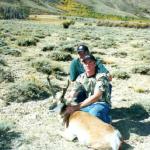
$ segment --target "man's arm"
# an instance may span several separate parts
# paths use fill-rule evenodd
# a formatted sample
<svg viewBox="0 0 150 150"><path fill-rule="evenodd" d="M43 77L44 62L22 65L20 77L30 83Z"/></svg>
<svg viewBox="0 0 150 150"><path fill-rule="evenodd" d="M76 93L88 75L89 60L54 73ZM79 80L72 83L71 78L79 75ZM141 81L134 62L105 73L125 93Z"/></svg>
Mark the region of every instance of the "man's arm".
<svg viewBox="0 0 150 150"><path fill-rule="evenodd" d="M79 104L80 109L81 108L87 106L100 100L101 97L103 92L101 91L96 91L93 95L89 97Z"/></svg>
<svg viewBox="0 0 150 150"><path fill-rule="evenodd" d="M68 106L67 111L67 113L74 113L72 112L77 111L84 107L89 105L100 100L101 97L103 92L101 91L96 91L93 95L86 99L82 102L77 105L73 106Z"/></svg>
<svg viewBox="0 0 150 150"><path fill-rule="evenodd" d="M70 75L70 79L71 81L75 81L78 75L77 72L76 64L77 66L75 58L74 60L71 61L73 62L71 62L69 71Z"/></svg>

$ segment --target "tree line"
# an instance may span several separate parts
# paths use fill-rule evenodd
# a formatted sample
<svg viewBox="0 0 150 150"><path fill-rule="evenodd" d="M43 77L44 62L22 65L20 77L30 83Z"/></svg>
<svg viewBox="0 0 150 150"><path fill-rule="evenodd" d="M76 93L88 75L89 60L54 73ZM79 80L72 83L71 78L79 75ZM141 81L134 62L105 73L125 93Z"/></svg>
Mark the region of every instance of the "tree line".
<svg viewBox="0 0 150 150"><path fill-rule="evenodd" d="M0 19L24 19L28 17L29 15L29 8L27 8L19 6L6 6L4 7L0 6Z"/></svg>

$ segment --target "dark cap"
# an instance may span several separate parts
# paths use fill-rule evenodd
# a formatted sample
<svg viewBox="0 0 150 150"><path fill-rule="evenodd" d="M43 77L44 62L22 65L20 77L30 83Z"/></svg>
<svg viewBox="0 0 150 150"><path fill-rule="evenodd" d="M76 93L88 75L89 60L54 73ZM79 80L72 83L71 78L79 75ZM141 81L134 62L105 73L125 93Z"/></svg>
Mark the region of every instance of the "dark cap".
<svg viewBox="0 0 150 150"><path fill-rule="evenodd" d="M77 47L77 52L85 51L89 52L89 50L87 46L85 45L81 45Z"/></svg>
<svg viewBox="0 0 150 150"><path fill-rule="evenodd" d="M83 59L82 61L85 62L85 60L91 59L90 60L96 61L96 58L92 55L86 55Z"/></svg>

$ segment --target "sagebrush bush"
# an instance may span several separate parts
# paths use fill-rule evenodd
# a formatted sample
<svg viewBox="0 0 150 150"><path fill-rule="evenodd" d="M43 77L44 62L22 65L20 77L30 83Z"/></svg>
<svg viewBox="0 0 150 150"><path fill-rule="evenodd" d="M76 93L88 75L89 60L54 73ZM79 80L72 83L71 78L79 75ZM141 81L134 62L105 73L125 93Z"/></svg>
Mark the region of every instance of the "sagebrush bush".
<svg viewBox="0 0 150 150"><path fill-rule="evenodd" d="M41 33L42 34L36 34L35 37L37 38L41 38L41 39L46 37L46 35L45 35Z"/></svg>
<svg viewBox="0 0 150 150"><path fill-rule="evenodd" d="M150 75L150 67L148 66L143 66L145 65L141 66L137 66L133 68L132 69L132 73L138 73L144 75Z"/></svg>
<svg viewBox="0 0 150 150"><path fill-rule="evenodd" d="M99 44L99 48L108 49L109 48L113 48L111 47L116 48L117 46L116 41L115 41L112 39L108 39L103 41Z"/></svg>
<svg viewBox="0 0 150 150"><path fill-rule="evenodd" d="M24 38L26 39L21 39L17 41L18 46L36 46L36 44L39 40L36 38Z"/></svg>
<svg viewBox="0 0 150 150"><path fill-rule="evenodd" d="M35 81L25 80L26 81L21 81L17 83L16 83L10 87L8 92L6 96L6 100L7 104L9 102L22 102L33 101L31 100L35 101L44 99L49 97L50 95L47 88L42 84L40 83Z"/></svg>
<svg viewBox="0 0 150 150"><path fill-rule="evenodd" d="M139 56L138 57L142 60L146 62L150 62L150 52L148 51L144 52L139 53Z"/></svg>
<svg viewBox="0 0 150 150"><path fill-rule="evenodd" d="M71 20L69 21L65 21L61 24L63 24L63 28L67 29L67 27L68 29L70 25L74 25L75 21Z"/></svg>
<svg viewBox="0 0 150 150"><path fill-rule="evenodd" d="M1 38L0 40L0 47L7 46L7 42L6 44Z"/></svg>
<svg viewBox="0 0 150 150"><path fill-rule="evenodd" d="M52 59L52 60L59 61L71 61L72 60L72 56L69 54L64 53L57 51L59 52L53 52L49 57L53 58Z"/></svg>
<svg viewBox="0 0 150 150"><path fill-rule="evenodd" d="M67 75L63 70L63 69L57 66L53 66L52 69L52 73L57 75L66 76Z"/></svg>
<svg viewBox="0 0 150 150"><path fill-rule="evenodd" d="M74 53L75 51L74 47L70 45L66 45L61 47L60 46L59 50L65 52L70 53Z"/></svg>
<svg viewBox="0 0 150 150"><path fill-rule="evenodd" d="M7 66L7 64L6 60L1 57L0 58L0 65Z"/></svg>
<svg viewBox="0 0 150 150"><path fill-rule="evenodd" d="M8 47L6 46L2 47L0 47L0 53L6 55L10 55L18 57L22 55L21 51L17 49Z"/></svg>
<svg viewBox="0 0 150 150"><path fill-rule="evenodd" d="M7 82L14 82L14 77L10 70L0 66L0 83L4 81Z"/></svg>
<svg viewBox="0 0 150 150"><path fill-rule="evenodd" d="M130 78L130 76L127 72L123 71L116 71L112 73L112 76L119 79L126 79Z"/></svg>
<svg viewBox="0 0 150 150"><path fill-rule="evenodd" d="M146 89L142 87L134 87L134 91L138 93L148 93L150 92Z"/></svg>
<svg viewBox="0 0 150 150"><path fill-rule="evenodd" d="M106 21L102 20L104 21L99 21L97 22L97 26L102 26L115 27L119 27L134 28L142 28L142 29L150 27L150 24L148 23L135 22L127 21Z"/></svg>
<svg viewBox="0 0 150 150"><path fill-rule="evenodd" d="M64 71L61 67L55 66L53 66L52 69L52 74L57 78L55 79L62 80L63 80L63 77L67 77L65 76L69 75L65 72Z"/></svg>
<svg viewBox="0 0 150 150"><path fill-rule="evenodd" d="M42 49L42 51L51 51L55 49L55 45L47 45L48 46L44 46Z"/></svg>
<svg viewBox="0 0 150 150"><path fill-rule="evenodd" d="M0 121L0 135L2 135L8 131L13 127L11 123L4 121Z"/></svg>
<svg viewBox="0 0 150 150"><path fill-rule="evenodd" d="M127 53L125 52L116 52L111 55L118 57L123 58L127 57Z"/></svg>
<svg viewBox="0 0 150 150"><path fill-rule="evenodd" d="M49 61L47 60L41 60L33 62L32 63L32 67L36 68L37 71L40 72L47 74L51 74L52 73L52 69Z"/></svg>
<svg viewBox="0 0 150 150"><path fill-rule="evenodd" d="M106 55L106 53L101 51L91 51L91 54L97 54L102 55Z"/></svg>

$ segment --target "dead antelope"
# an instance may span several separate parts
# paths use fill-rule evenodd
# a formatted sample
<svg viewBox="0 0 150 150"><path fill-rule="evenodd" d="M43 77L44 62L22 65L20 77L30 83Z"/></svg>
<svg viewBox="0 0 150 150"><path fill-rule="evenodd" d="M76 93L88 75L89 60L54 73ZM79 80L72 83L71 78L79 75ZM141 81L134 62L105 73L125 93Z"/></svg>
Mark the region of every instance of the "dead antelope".
<svg viewBox="0 0 150 150"><path fill-rule="evenodd" d="M63 91L62 95L60 98L59 102L61 106L59 110L59 113L62 118L63 118L65 126L65 130L61 135L68 140L72 141L73 139L77 138L80 143L89 147L93 149L102 150L119 150L121 147L122 141L122 137L119 131L112 126L112 125L105 123L98 118L93 116L88 113L80 111L77 111L71 114L66 114L67 105L65 99L64 101L64 97L65 93L67 89L66 87Z"/></svg>

